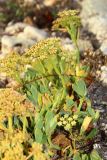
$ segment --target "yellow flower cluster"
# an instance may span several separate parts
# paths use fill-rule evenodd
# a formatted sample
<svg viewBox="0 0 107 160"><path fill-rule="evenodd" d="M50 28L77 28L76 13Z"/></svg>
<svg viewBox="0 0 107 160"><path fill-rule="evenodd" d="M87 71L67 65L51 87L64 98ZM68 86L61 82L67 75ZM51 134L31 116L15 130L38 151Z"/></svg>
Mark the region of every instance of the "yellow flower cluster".
<svg viewBox="0 0 107 160"><path fill-rule="evenodd" d="M20 54L14 53L12 53L8 55L4 58L2 59L0 59L0 72L2 73L6 73L6 77L7 76L14 78L21 74L24 70L25 64L28 64L29 62L30 61L26 58L23 58L25 57L18 55Z"/></svg>
<svg viewBox="0 0 107 160"><path fill-rule="evenodd" d="M10 77L15 79L15 80L20 77L21 73L24 73L26 70L27 66L32 66L33 62L37 61L38 59L42 60L48 58L49 55L53 55L58 54L62 55L63 53L64 57L66 54L64 50L63 48L62 50L61 42L60 38L47 38L46 40L42 40L35 45L30 48L25 54L21 55L20 55L16 53L12 53L6 56L5 58L1 59L0 60L0 73L6 73L6 76Z"/></svg>
<svg viewBox="0 0 107 160"><path fill-rule="evenodd" d="M42 152L42 145L38 143L34 142L32 145L32 152L35 160L49 160L45 154L45 153Z"/></svg>
<svg viewBox="0 0 107 160"><path fill-rule="evenodd" d="M79 116L75 114L71 116L72 115L65 114L65 115L60 117L59 119L58 126L60 126L65 127L63 128L67 131L69 131L73 128L72 127L76 126L78 117Z"/></svg>
<svg viewBox="0 0 107 160"><path fill-rule="evenodd" d="M80 25L80 18L78 16L78 11L74 10L67 10L69 11L63 10L65 11L59 12L58 16L60 17L56 19L53 23L53 29L57 29L64 28L68 26L73 25L76 27L79 27Z"/></svg>
<svg viewBox="0 0 107 160"><path fill-rule="evenodd" d="M4 133L4 137L0 141L0 159L5 160L26 160L31 158L32 156L34 159L35 160L50 160L47 157L45 153L43 153L42 145L33 141L34 140L30 138L32 137L27 133L24 133L23 135L23 131L19 130L15 130L11 133L4 132L6 133ZM26 152L26 156L25 154Z"/></svg>
<svg viewBox="0 0 107 160"><path fill-rule="evenodd" d="M3 158L1 159L4 160L26 160L27 157L25 156L23 152L24 152L24 148L23 143L27 142L29 138L29 136L26 132L26 134L23 134L23 132L19 130L15 130L17 131L13 130L15 131L11 134L9 133L5 133L5 134L4 138L0 141L0 155L2 155L2 157L1 156L0 158Z"/></svg>
<svg viewBox="0 0 107 160"><path fill-rule="evenodd" d="M39 41L36 45L33 46L29 49L28 50L24 55L25 57L29 57L32 62L32 60L34 61L38 59L42 59L40 60L47 58L48 55L53 55L57 53L58 51L59 49L60 51L61 45L60 38L47 38L47 39Z"/></svg>
<svg viewBox="0 0 107 160"><path fill-rule="evenodd" d="M31 105L31 102L26 99L25 95L22 95L16 91L11 88L7 88L5 89L1 89L0 92L0 119L3 120L8 117L13 115L20 116L18 115L22 116L23 116L23 115L27 117L28 116L31 114L33 114L35 112L35 108L34 107L32 103Z"/></svg>

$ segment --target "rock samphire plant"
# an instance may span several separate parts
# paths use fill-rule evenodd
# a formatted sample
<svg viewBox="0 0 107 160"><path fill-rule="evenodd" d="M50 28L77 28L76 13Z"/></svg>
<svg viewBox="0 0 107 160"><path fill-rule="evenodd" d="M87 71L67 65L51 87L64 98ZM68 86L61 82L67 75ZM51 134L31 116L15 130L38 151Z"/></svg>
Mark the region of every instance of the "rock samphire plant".
<svg viewBox="0 0 107 160"><path fill-rule="evenodd" d="M10 77L17 81L17 85L11 88L0 89L0 160L62 160L102 160L96 150L93 149L93 144L97 131L95 125L99 117L99 112L93 109L90 100L87 96L87 88L85 82L85 78L88 73L88 67L82 66L80 62L78 42L78 29L80 25L80 19L78 16L78 12L74 10L60 12L57 19L53 25L53 29L63 30L68 32L74 44L75 48L74 52L63 49L60 38L49 38L39 42L28 50L25 54L21 55L14 53L9 54L5 59L0 59L0 72L5 72L9 78Z"/></svg>

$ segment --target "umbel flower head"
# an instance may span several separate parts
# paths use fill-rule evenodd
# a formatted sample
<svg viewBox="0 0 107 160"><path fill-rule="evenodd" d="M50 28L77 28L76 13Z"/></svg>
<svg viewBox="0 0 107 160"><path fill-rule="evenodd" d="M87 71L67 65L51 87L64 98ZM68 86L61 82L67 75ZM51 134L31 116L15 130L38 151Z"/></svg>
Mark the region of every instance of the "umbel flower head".
<svg viewBox="0 0 107 160"><path fill-rule="evenodd" d="M32 157L33 157L38 160L48 160L45 154L44 152L43 154L43 149L41 144L34 142L32 138L31 139L31 135L27 133L27 132L23 134L23 131L18 129L14 129L12 133L8 132L4 132L4 136L0 142L0 159L5 160L26 160L31 158Z"/></svg>
<svg viewBox="0 0 107 160"><path fill-rule="evenodd" d="M23 56L24 56L24 59L29 59L29 63L31 66L38 60L42 60L47 59L51 56L56 55L62 56L60 57L66 59L66 61L72 59L73 59L72 53L71 55L66 49L65 51L65 49L62 45L61 39L59 38L53 37L55 38L48 38L44 40L42 40L37 43L29 49L28 50Z"/></svg>
<svg viewBox="0 0 107 160"><path fill-rule="evenodd" d="M2 155L2 157L0 157L1 158L3 159L1 160L20 160L18 159L22 160L26 160L27 157L24 154L24 145L21 144L26 144L27 141L29 141L30 137L27 133L23 134L24 133L20 130L14 130L14 132L10 134L11 133L3 133L5 134L3 138L0 142L0 155Z"/></svg>
<svg viewBox="0 0 107 160"><path fill-rule="evenodd" d="M35 60L41 59L40 60L47 58L50 54L51 55L57 54L58 50L61 50L61 42L60 38L47 38L47 39L39 41L36 45L33 46L29 49L28 50L24 55L25 57L29 57L30 59L34 61Z"/></svg>
<svg viewBox="0 0 107 160"><path fill-rule="evenodd" d="M64 28L68 29L65 27L69 27L72 26L72 25L76 27L76 28L80 26L81 22L80 24L80 19L78 15L78 11L76 10L66 10L68 11L65 10L63 11L58 13L58 17L53 23L53 29L57 30L58 29L66 29Z"/></svg>
<svg viewBox="0 0 107 160"><path fill-rule="evenodd" d="M20 55L16 53L12 53L6 56L5 59L0 59L0 73L6 73L6 77L7 76L16 80L21 77L21 74L25 72L28 66L32 67L32 66L37 60L41 60L46 59L50 56L48 55L54 55L59 54L64 56L65 57L69 57L65 54L67 53L63 48L61 45L61 39L59 38L48 38L45 40L41 40L41 41L37 43L29 49L28 50L26 53L21 56Z"/></svg>
<svg viewBox="0 0 107 160"><path fill-rule="evenodd" d="M34 108L33 104L26 99L25 95L22 95L16 91L11 88L7 88L3 89L0 89L0 119L3 120L8 117L11 116L15 116L13 115L20 116L26 116L26 117L35 112L35 108Z"/></svg>
<svg viewBox="0 0 107 160"><path fill-rule="evenodd" d="M25 64L26 64L30 63L28 61L28 59L24 59L23 57L16 53L12 53L8 55L4 58L2 59L0 59L0 72L2 73L6 73L6 77L7 76L11 77L14 78L21 74L24 70Z"/></svg>

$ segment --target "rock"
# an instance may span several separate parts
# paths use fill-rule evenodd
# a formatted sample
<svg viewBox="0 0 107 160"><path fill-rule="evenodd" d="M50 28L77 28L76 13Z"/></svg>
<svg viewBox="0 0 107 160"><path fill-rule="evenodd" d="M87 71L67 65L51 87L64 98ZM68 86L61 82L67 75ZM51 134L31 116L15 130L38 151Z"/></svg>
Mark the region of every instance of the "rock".
<svg viewBox="0 0 107 160"><path fill-rule="evenodd" d="M84 51L90 50L93 51L93 47L90 41L88 40L80 39L78 42L79 49L82 54ZM62 44L65 49L72 51L74 51L75 48L73 43L72 43L71 39L67 38L63 38L65 39L62 39Z"/></svg>
<svg viewBox="0 0 107 160"><path fill-rule="evenodd" d="M107 39L103 41L101 45L100 49L104 55L107 55Z"/></svg>
<svg viewBox="0 0 107 160"><path fill-rule="evenodd" d="M80 52L84 53L82 52L89 50L93 51L93 47L91 42L88 40L83 39L79 39L78 44L80 51Z"/></svg>
<svg viewBox="0 0 107 160"><path fill-rule="evenodd" d="M62 46L67 50L73 51L74 49L74 47L72 41L68 38L63 38L62 41Z"/></svg>
<svg viewBox="0 0 107 160"><path fill-rule="evenodd" d="M87 0L85 1L86 0L82 1L81 6L82 4L82 10L81 15L82 23L85 28L86 26L88 30L95 34L97 39L102 43L102 41L106 38L107 40L107 0Z"/></svg>
<svg viewBox="0 0 107 160"><path fill-rule="evenodd" d="M101 78L100 78L103 83L107 84L107 66L102 66L101 69Z"/></svg>
<svg viewBox="0 0 107 160"><path fill-rule="evenodd" d="M47 7L52 6L58 1L56 0L44 0L44 2L43 2L45 6L49 6Z"/></svg>
<svg viewBox="0 0 107 160"><path fill-rule="evenodd" d="M25 26L24 32L26 36L27 37L31 39L35 39L35 37L38 41L43 39L47 37L48 36L46 32L44 30L32 27L33 26L27 26L26 28Z"/></svg>
<svg viewBox="0 0 107 160"><path fill-rule="evenodd" d="M11 52L16 51L20 53L21 54L26 50L24 49L28 48L33 45L36 41L35 41L31 39L26 38L24 35L24 34L21 36L18 35L17 37L15 36L3 36L1 40L2 48L1 49L2 55L1 53L0 57L5 57L5 55Z"/></svg>
<svg viewBox="0 0 107 160"><path fill-rule="evenodd" d="M5 30L5 33L8 35L4 35L1 39L1 53L0 57L5 57L5 55L13 51L17 51L17 52L22 54L26 49L30 47L38 41L44 39L48 36L47 32L44 31L44 30L36 28L32 26L22 23L17 23L13 25L9 25Z"/></svg>
<svg viewBox="0 0 107 160"><path fill-rule="evenodd" d="M5 33L12 35L15 35L24 30L24 29L27 25L27 24L19 22L14 24L10 23L9 23L5 30Z"/></svg>

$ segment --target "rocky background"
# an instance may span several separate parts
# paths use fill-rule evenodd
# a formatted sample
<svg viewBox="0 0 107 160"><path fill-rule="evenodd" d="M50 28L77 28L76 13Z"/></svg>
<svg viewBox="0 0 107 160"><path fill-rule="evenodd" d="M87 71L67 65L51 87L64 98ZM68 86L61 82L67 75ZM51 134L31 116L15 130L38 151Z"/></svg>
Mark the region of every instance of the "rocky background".
<svg viewBox="0 0 107 160"><path fill-rule="evenodd" d="M62 39L62 43L67 49L74 50L73 45L67 34L58 33L51 30L52 22L56 18L57 12L66 9L78 9L80 12L80 14L82 25L80 32L79 46L81 53L81 62L90 65L91 70L90 71L90 76L88 80L89 82L89 96L92 100L94 107L100 111L101 115L98 125L99 130L99 134L96 138L94 147L98 149L102 156L104 160L107 160L107 0L47 0L0 0L0 58L3 58L12 51L16 51L20 54L23 54L27 49L40 40L44 39L51 36L60 36ZM11 80L10 80L2 75L0 77L0 87L5 87L12 84Z"/></svg>

